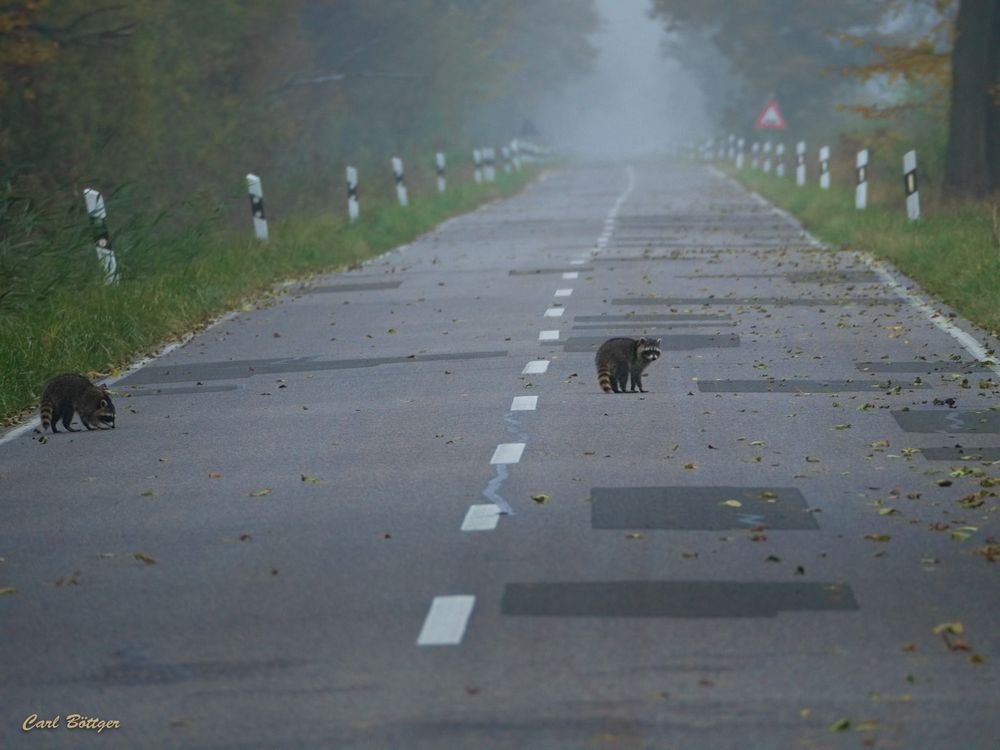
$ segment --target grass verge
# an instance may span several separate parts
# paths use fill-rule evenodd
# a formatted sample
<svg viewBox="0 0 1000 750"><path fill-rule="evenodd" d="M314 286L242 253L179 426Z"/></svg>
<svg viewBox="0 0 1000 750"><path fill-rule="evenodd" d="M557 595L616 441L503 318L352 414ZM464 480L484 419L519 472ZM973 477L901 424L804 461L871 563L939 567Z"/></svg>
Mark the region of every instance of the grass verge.
<svg viewBox="0 0 1000 750"><path fill-rule="evenodd" d="M730 175L798 218L805 228L818 238L838 249L864 251L889 261L920 284L923 288L993 335L1000 335L1000 247L989 204L938 205L916 222L907 221L901 188L898 204L890 207L875 205L861 211L854 209L854 190L834 187L827 191L813 185L797 188L793 180L746 170L739 172L727 168Z"/></svg>
<svg viewBox="0 0 1000 750"><path fill-rule="evenodd" d="M35 405L45 380L62 372L80 372L103 376L207 323L211 319L269 291L276 282L343 268L409 241L448 218L468 211L485 202L518 192L539 172L533 167L518 173L498 175L496 183L452 186L446 193L413 194L408 209L386 202L364 201L360 220L353 225L333 215L295 216L270 224L270 241L262 244L253 239L249 218L243 231L217 229L174 233L152 226L139 241L115 235L123 281L114 287L102 284L92 244L82 243L78 228L69 230L77 249L66 253L58 247L68 236L57 232L34 243L23 241L19 246L36 248L19 259L21 267L31 263L68 269L62 276L48 275L48 281L0 312L0 425L15 424ZM15 256L19 248L10 246L5 257L0 247L0 262ZM38 232L31 226L22 236L37 238ZM31 281L18 279L22 289Z"/></svg>

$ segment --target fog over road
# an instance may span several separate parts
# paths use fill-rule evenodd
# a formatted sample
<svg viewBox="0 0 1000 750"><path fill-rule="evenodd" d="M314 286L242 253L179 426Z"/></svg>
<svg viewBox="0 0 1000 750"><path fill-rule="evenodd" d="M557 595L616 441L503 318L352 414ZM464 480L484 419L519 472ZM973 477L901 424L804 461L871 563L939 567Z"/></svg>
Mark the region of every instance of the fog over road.
<svg viewBox="0 0 1000 750"><path fill-rule="evenodd" d="M517 197L485 206L355 270L294 285L277 303L229 318L116 383L117 430L52 436L44 445L23 436L0 446L0 586L18 589L0 598L0 746L136 748L858 748L987 748L984 738L1000 736L996 565L978 553L996 533L995 502L975 507L983 462L1000 460L1000 415L978 382L998 378L855 255L818 249L793 221L702 165L638 161L553 170ZM612 335L662 337L664 356L646 371L646 394L604 395L597 386L592 351ZM98 738L81 731L20 729L24 717L71 713L122 722ZM961 623L962 633L933 633L941 623Z"/></svg>

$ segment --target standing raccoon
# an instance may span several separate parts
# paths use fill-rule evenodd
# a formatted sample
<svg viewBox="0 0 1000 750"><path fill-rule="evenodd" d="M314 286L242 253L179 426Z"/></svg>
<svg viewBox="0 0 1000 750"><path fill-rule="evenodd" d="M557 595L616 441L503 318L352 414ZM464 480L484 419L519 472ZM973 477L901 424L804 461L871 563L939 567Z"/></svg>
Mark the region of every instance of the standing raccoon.
<svg viewBox="0 0 1000 750"><path fill-rule="evenodd" d="M644 392L642 385L642 374L644 369L661 355L661 339L649 339L642 337L637 340L624 337L610 338L602 344L597 351L595 359L599 384L604 392L626 392L626 387L630 380L630 390Z"/></svg>
<svg viewBox="0 0 1000 750"><path fill-rule="evenodd" d="M40 403L41 432L51 428L53 433L57 433L56 424L59 420L67 431L77 431L70 427L74 414L78 414L82 423L88 430L114 428L115 424L115 408L106 389L96 386L84 376L77 374L63 374L48 381L43 390Z"/></svg>

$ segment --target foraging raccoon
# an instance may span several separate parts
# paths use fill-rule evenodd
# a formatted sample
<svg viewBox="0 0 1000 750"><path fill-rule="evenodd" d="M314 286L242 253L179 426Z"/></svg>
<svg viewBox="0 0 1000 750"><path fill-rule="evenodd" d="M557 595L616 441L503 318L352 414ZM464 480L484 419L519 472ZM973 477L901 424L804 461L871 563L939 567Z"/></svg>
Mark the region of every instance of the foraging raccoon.
<svg viewBox="0 0 1000 750"><path fill-rule="evenodd" d="M96 386L84 376L77 374L63 374L48 381L43 390L40 403L41 433L50 428L53 433L57 433L56 424L59 420L67 431L76 431L70 426L74 413L78 414L83 425L89 430L96 428L102 429L115 427L115 409L107 389Z"/></svg>
<svg viewBox="0 0 1000 750"><path fill-rule="evenodd" d="M595 359L599 384L604 392L625 392L627 383L631 381L630 391L645 392L642 386L642 373L649 363L657 359L661 353L661 339L649 339L642 337L637 340L624 337L617 337L606 340L598 349Z"/></svg>

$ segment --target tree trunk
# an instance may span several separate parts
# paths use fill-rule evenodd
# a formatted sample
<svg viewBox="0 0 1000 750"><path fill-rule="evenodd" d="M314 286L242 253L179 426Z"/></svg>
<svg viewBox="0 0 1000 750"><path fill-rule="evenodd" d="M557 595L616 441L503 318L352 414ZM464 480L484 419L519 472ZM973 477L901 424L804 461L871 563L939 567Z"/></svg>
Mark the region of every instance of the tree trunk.
<svg viewBox="0 0 1000 750"><path fill-rule="evenodd" d="M945 181L945 187L963 196L980 197L1000 188L1000 59L1000 0L961 0L957 16L955 45L952 56L952 85Z"/></svg>

